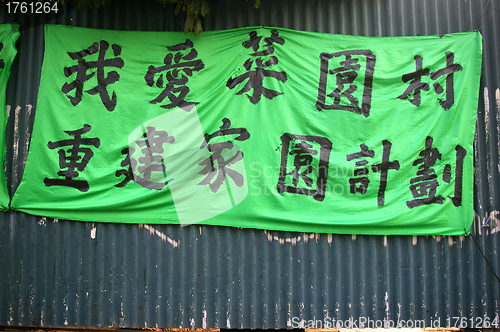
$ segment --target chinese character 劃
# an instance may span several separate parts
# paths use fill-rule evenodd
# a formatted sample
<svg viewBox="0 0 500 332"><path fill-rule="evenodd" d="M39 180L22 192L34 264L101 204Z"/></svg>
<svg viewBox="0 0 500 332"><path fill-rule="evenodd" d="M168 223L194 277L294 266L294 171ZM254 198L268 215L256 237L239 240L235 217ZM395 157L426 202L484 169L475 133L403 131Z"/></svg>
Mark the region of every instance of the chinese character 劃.
<svg viewBox="0 0 500 332"><path fill-rule="evenodd" d="M373 172L381 172L379 188L377 198L377 203L380 207L384 206L385 200L385 191L387 186L388 174L388 170L392 169L396 171L400 169L399 161L389 161L391 146L392 148L392 143L386 140L382 141L383 148L382 159L381 163L372 165L371 168ZM367 176L352 178L349 179L351 193L355 193L358 192L363 195L366 193L368 186L370 182ZM347 161L369 157L369 158L373 158L375 155L373 150L369 150L365 144L360 144L361 151L359 152L347 155ZM369 170L364 166L368 164L368 160L356 161L355 165L357 168L354 172L354 176L367 175ZM360 186L356 186L359 182Z"/></svg>
<svg viewBox="0 0 500 332"><path fill-rule="evenodd" d="M369 116L371 105L373 78L376 56L369 50L352 50L334 53L321 53L320 57L321 61L320 74L320 78L316 106L319 111L327 109L344 110L364 115L365 117ZM364 75L359 76L363 73L362 65L359 61L365 58ZM326 97L333 98L333 103L326 105ZM327 84L329 75L335 75L329 80L334 82ZM331 86L330 91L335 87L331 93L327 94L327 87ZM335 66L338 62L338 67ZM358 81L363 80L363 82ZM362 87L362 89L357 88Z"/></svg>
<svg viewBox="0 0 500 332"><path fill-rule="evenodd" d="M461 206L462 200L462 194L463 172L463 160L466 155L466 150L458 144L455 148L456 152L456 160L455 179L454 196L452 197L448 196L456 207ZM443 180L448 183L450 183L451 177L451 164L446 164L443 176Z"/></svg>
<svg viewBox="0 0 500 332"><path fill-rule="evenodd" d="M257 36L257 32L253 31L249 33L250 39L241 44L247 49L252 48L254 52L249 55L255 59L247 59L243 65L247 72L234 78L229 78L226 84L228 88L233 89L238 85L248 80L241 90L235 94L240 95L253 89L253 95L247 95L251 103L256 104L260 101L262 95L270 100L283 93L263 87L265 77L273 78L285 83L287 79L286 73L268 69L266 69L279 63L276 56L271 56L267 59L263 57L273 54L275 50L273 44L284 45L285 41L282 37L279 37L279 32L272 29L270 37L264 38L265 43L262 50L259 51L262 36ZM255 61L255 67L253 66Z"/></svg>
<svg viewBox="0 0 500 332"><path fill-rule="evenodd" d="M368 160L362 160L356 161L355 166L357 169L354 170L354 175L356 178L349 178L350 188L350 192L354 194L358 192L364 195L370 182L367 176L358 177L361 175L367 175L369 170L364 166L368 164ZM360 145L361 150L360 152L349 154L346 157L347 161L350 161L354 159L360 159L368 157L373 158L375 154L373 150L369 150L365 143Z"/></svg>
<svg viewBox="0 0 500 332"><path fill-rule="evenodd" d="M234 145L231 141L227 141L214 143L208 143L213 139L217 137L222 137L232 135L239 135L233 139L240 141L245 141L250 137L250 133L244 128L231 128L231 123L229 119L225 118L222 120L223 124L219 130L211 134L205 134L205 140L200 149L207 147L208 151L212 153L210 157L203 160L198 165L205 165L204 169L199 172L199 174L207 175L198 185L206 185L208 184L212 192L216 193L224 181L227 175L232 178L235 183L238 187L242 187L244 182L244 176L228 167L243 159L243 152L239 150L232 156L226 159L222 154L224 150L229 150L233 149ZM217 162L217 166L215 166L215 162ZM213 180L216 175L217 177Z"/></svg>
<svg viewBox="0 0 500 332"><path fill-rule="evenodd" d="M123 188L128 182L133 181L134 181L134 175L133 171L136 167L138 162L134 159L130 159L130 155L134 153L135 149L129 147L122 150L121 154L126 156L124 160L120 163L121 167L127 167L128 165L128 169L124 169L118 170L115 172L115 176L118 177L124 175L125 177L121 183L115 185L115 187Z"/></svg>
<svg viewBox="0 0 500 332"><path fill-rule="evenodd" d="M96 148L100 147L100 142L99 138L82 138L82 135L90 131L92 126L85 124L83 128L73 131L63 131L74 138L53 142L49 141L48 146L51 149L67 146L71 147L66 151L63 149L58 150L59 158L59 167L62 169L57 174L66 178L62 179L53 179L45 178L44 182L46 186L66 186L75 188L83 192L87 192L89 189L89 185L87 181L83 180L75 180L79 175L79 171L83 171L86 167L94 154L90 148L81 147L81 145L90 145Z"/></svg>
<svg viewBox="0 0 500 332"><path fill-rule="evenodd" d="M164 66L155 67L150 65L144 78L150 87L155 86L164 90L155 99L149 102L153 104L164 102L162 101L168 97L170 103L160 106L163 108L170 109L176 107L185 107L191 110L194 105L199 104L196 102L189 102L184 99L190 91L189 87L185 85L188 83L188 76L191 77L194 71L199 71L204 69L204 64L200 59L194 60L199 55L193 47L192 41L187 39L185 43L177 44L166 48L173 53L168 53L164 59ZM160 74L155 83L155 74L162 73Z"/></svg>
<svg viewBox="0 0 500 332"><path fill-rule="evenodd" d="M125 175L126 177L122 183L127 182L133 179L137 184L149 189L161 190L166 187L170 180L166 180L166 168L162 154L164 151L163 144L168 143L172 144L175 143L175 138L164 131L157 131L154 127L148 126L145 133L140 137L142 139L134 142L141 148L142 156L136 160L130 156L134 153L134 149L128 149L132 150L127 153L128 157L121 163L121 167L130 166L129 170L120 170L115 174L116 176ZM133 171L138 165L136 174ZM132 174L130 174L130 170L132 170Z"/></svg>
<svg viewBox="0 0 500 332"><path fill-rule="evenodd" d="M441 160L442 156L438 149L432 147L433 139L429 136L426 138L425 149L418 154L423 158L418 158L413 162L413 166L419 165L416 175L418 176L411 179L409 188L412 194L415 199L406 202L407 206L411 209L418 206L433 204L443 204L444 198L440 195L436 196L438 186L437 175L432 167L436 165L437 160ZM449 197L456 207L461 206L462 192L463 160L466 154L466 150L457 144L456 149L457 153L456 155L455 186L454 197ZM444 168L443 177L443 182L450 183L451 179L451 164L446 164Z"/></svg>
<svg viewBox="0 0 500 332"><path fill-rule="evenodd" d="M109 48L109 43L103 40L99 43L95 42L87 49L77 52L68 52L68 54L73 60L77 60L78 64L73 66L64 68L65 77L69 77L76 72L76 78L73 82L64 84L61 91L66 94L74 107L81 102L85 83L95 76L97 76L97 82L96 86L84 91L92 95L99 94L104 105L108 111L113 111L117 103L117 96L113 90L111 99L107 91L107 86L113 84L119 80L120 76L117 71L110 71L105 77L105 67L113 67L121 69L124 65L123 59L118 57L121 53L122 49L119 45L115 44L111 45L115 58L105 59L105 55ZM99 52L97 61L88 61L84 58ZM67 95L71 90L75 90L75 96ZM95 68L97 72L86 73Z"/></svg>
<svg viewBox="0 0 500 332"><path fill-rule="evenodd" d="M445 81L445 99L443 100L438 98L439 103L445 110L449 110L454 103L454 94L453 73L463 70L462 69L461 65L452 63L454 62L454 56L452 52L446 52L446 67L443 68L431 73L428 68L423 69L423 58L417 54L414 58L416 63L416 71L411 73L405 74L402 77L403 82L407 83L410 82L408 87L403 94L398 97L400 99L407 99L414 105L418 107L421 103L421 90L429 91L429 85L426 83L421 81L423 76L430 76L431 80L436 81L433 85L436 94L439 95L444 92L442 85L437 81L441 76L446 76ZM409 97L413 94L413 98Z"/></svg>
<svg viewBox="0 0 500 332"><path fill-rule="evenodd" d="M0 59L0 69L3 69L5 66L4 60L2 59ZM4 46L3 43L0 43L0 50L1 52Z"/></svg>
<svg viewBox="0 0 500 332"><path fill-rule="evenodd" d="M325 137L296 135L286 133L281 136L282 145L280 174L277 189L279 194L285 192L312 196L316 201L323 201L325 196L325 190L327 179L329 158L332 147L331 141ZM293 169L287 173L288 156L293 156ZM313 172L317 173L316 179L312 179ZM319 152L317 146L317 145L319 145Z"/></svg>

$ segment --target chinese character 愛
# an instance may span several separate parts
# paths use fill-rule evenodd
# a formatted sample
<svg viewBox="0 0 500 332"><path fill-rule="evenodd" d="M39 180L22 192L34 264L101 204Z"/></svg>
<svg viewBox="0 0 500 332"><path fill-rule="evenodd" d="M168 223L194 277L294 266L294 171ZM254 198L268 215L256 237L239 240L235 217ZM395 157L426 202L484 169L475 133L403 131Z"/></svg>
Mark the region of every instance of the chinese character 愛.
<svg viewBox="0 0 500 332"><path fill-rule="evenodd" d="M100 146L100 142L99 138L82 138L82 135L90 131L92 126L85 124L83 128L73 131L63 131L74 138L53 142L49 141L48 146L51 149L67 146L71 147L66 151L63 149L58 150L59 158L59 167L62 169L57 174L66 178L62 179L53 179L45 178L44 182L46 186L66 186L75 188L83 192L87 192L89 189L89 185L87 181L83 180L75 180L79 175L79 171L83 171L86 167L94 154L90 148L81 147L81 145L89 145L97 148Z"/></svg>
<svg viewBox="0 0 500 332"><path fill-rule="evenodd" d="M273 44L284 45L285 41L282 37L279 37L279 32L272 29L270 37L264 38L265 43L262 50L259 51L262 36L257 36L257 32L253 31L249 33L250 39L242 44L247 49L252 48L254 52L249 55L255 59L247 59L243 65L247 72L234 78L229 78L226 85L231 89L246 81L248 82L235 94L240 95L253 89L253 94L247 96L252 104L257 104L260 100L262 95L270 100L284 93L269 89L264 87L264 78L267 77L276 79L282 82L286 82L287 78L286 73L268 69L271 66L278 64L278 60L276 56L264 57L273 54L275 50ZM253 66L255 61L255 68Z"/></svg>
<svg viewBox="0 0 500 332"><path fill-rule="evenodd" d="M204 63L199 59L195 59L198 55L197 51L193 48L193 44L191 40L187 39L185 43L177 44L166 48L172 53L168 53L164 59L164 65L159 67L149 66L148 71L144 77L149 87L155 86L164 90L158 96L149 103L155 104L163 102L165 98L169 99L170 103L160 106L163 108L170 109L176 107L185 107L190 110L198 102L189 102L184 99L190 91L189 87L185 85L188 83L188 77L192 77L193 73L204 69ZM160 73L159 77L155 80L155 75Z"/></svg>
<svg viewBox="0 0 500 332"><path fill-rule="evenodd" d="M105 77L105 67L113 67L121 69L124 65L123 59L118 57L121 53L122 49L119 45L115 44L111 46L115 58L105 59L105 55L109 48L109 43L103 40L102 41L93 43L89 48L78 52L68 52L68 54L73 60L77 60L78 64L73 66L64 68L64 75L69 78L74 73L78 74L73 82L64 84L61 91L66 94L74 107L81 102L85 83L95 76L97 76L97 82L96 86L84 91L92 95L99 94L102 102L108 111L113 111L117 103L117 96L113 90L111 99L107 91L107 86L115 83L119 80L120 76L117 71L110 71ZM88 61L83 58L99 52L97 61ZM71 90L75 90L75 96L67 95ZM96 68L96 72L86 73L90 70Z"/></svg>

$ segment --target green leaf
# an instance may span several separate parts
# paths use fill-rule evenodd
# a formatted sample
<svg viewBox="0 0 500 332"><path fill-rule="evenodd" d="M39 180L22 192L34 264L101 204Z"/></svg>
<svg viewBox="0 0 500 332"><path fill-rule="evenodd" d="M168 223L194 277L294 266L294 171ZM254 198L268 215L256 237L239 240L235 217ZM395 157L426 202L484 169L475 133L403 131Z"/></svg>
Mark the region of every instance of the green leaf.
<svg viewBox="0 0 500 332"><path fill-rule="evenodd" d="M209 7L206 1L204 0L202 0L201 9L201 15L204 17L209 11Z"/></svg>
<svg viewBox="0 0 500 332"><path fill-rule="evenodd" d="M261 4L260 0L255 0L254 7L255 8L260 8Z"/></svg>
<svg viewBox="0 0 500 332"><path fill-rule="evenodd" d="M201 21L198 17L195 30L195 35L199 37L201 33L203 30L201 22Z"/></svg>
<svg viewBox="0 0 500 332"><path fill-rule="evenodd" d="M190 31L193 31L195 17L192 12L188 11L187 10L187 15L184 27L184 31L186 34Z"/></svg>
<svg viewBox="0 0 500 332"><path fill-rule="evenodd" d="M181 4L179 3L178 2L174 12L175 16L177 16L182 8Z"/></svg>

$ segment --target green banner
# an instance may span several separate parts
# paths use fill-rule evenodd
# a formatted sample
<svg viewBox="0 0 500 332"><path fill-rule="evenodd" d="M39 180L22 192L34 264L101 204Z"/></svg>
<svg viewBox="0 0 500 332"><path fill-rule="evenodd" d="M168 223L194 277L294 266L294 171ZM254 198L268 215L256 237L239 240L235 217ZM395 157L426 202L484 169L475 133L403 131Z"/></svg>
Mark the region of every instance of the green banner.
<svg viewBox="0 0 500 332"><path fill-rule="evenodd" d="M8 210L10 198L5 179L4 167L6 147L5 146L5 132L7 120L6 107L6 92L7 84L10 74L10 69L16 55L17 51L15 44L20 34L18 24L4 24L0 26L0 110L1 108L0 115L0 211Z"/></svg>
<svg viewBox="0 0 500 332"><path fill-rule="evenodd" d="M201 37L177 32L147 32L113 31L47 25L45 29L45 53L33 134L24 176L11 204L13 209L53 218L103 222L203 224L291 231L356 234L467 235L473 219L473 143L481 66L481 36L478 31L439 36L378 38L348 36L254 27L223 31L204 32Z"/></svg>

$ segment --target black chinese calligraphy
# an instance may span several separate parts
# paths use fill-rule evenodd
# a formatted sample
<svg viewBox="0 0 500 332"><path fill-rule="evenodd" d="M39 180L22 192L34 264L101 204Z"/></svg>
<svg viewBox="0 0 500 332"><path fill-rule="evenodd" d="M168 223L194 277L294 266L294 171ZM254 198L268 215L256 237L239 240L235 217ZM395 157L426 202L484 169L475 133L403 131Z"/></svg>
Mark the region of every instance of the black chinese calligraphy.
<svg viewBox="0 0 500 332"><path fill-rule="evenodd" d="M453 82L454 73L463 70L460 64L454 64L454 56L452 52L446 52L446 65L445 67L430 73L429 68L423 68L423 59L419 54L414 57L416 64L416 71L402 75L402 80L405 84L409 82L409 85L402 95L398 96L399 99L407 99L412 104L418 107L421 105L421 90L428 91L430 90L429 84L421 81L423 76L430 76L431 80L435 81L433 85L435 93L440 96L445 91L445 98L443 99L438 98L439 103L445 110L449 110L454 103L454 80ZM445 76L445 90L443 87L438 81L441 76Z"/></svg>
<svg viewBox="0 0 500 332"><path fill-rule="evenodd" d="M437 175L434 168L437 161L442 159L442 155L437 148L432 147L433 141L433 137L427 136L425 144L425 149L418 153L420 157L413 162L413 166L419 165L416 173L417 177L411 179L409 188L414 199L406 202L407 206L411 209L419 206L433 204L443 204L445 198L440 195L436 196L439 184ZM466 154L466 150L458 144L455 149L456 153L455 179L454 196L450 198L456 207L461 206L462 196L463 168L463 160ZM452 178L451 173L451 164L445 164L442 178L445 183L450 183Z"/></svg>
<svg viewBox="0 0 500 332"><path fill-rule="evenodd" d="M413 166L419 165L417 173L418 177L412 178L410 181L410 189L415 199L406 203L409 208L413 208L417 206L436 203L437 204L443 204L444 198L440 195L436 197L436 192L439 185L437 181L437 175L432 167L435 166L437 160L441 160L442 156L438 149L432 147L433 139L429 136L426 138L425 149L418 154L423 158L418 158L413 162Z"/></svg>
<svg viewBox="0 0 500 332"><path fill-rule="evenodd" d="M353 195L358 192L363 195L366 193L370 181L366 175L367 175L369 171L367 167L363 167L368 164L368 160L359 160L361 161L356 161L355 166L356 168L353 173L354 177L349 179L350 187L350 191ZM363 143L364 144L360 144L361 151L356 153L346 155L347 162L356 159L373 158L375 154L373 150L369 150L367 146Z"/></svg>
<svg viewBox="0 0 500 332"><path fill-rule="evenodd" d="M217 137L233 136L238 135L234 140L243 141L249 139L250 133L244 128L231 128L231 123L229 119L225 118L222 120L223 124L219 130L211 134L205 134L205 140L200 149L207 147L209 152L211 153L210 157L199 162L199 165L206 166L198 173L207 176L197 185L209 185L211 191L215 193L219 190L227 175L231 178L238 187L242 187L244 183L244 176L229 167L242 160L244 155L241 150L233 151L234 145L230 140L219 142L213 142L212 140Z"/></svg>
<svg viewBox="0 0 500 332"><path fill-rule="evenodd" d="M375 55L369 50L351 50L334 53L321 53L320 77L316 107L319 111L330 109L337 110L344 110L364 115L365 117L369 116L371 106L373 79L374 70L376 59ZM326 97L333 98L332 102L327 104ZM334 90L327 94L330 90ZM330 75L333 77L329 79Z"/></svg>
<svg viewBox="0 0 500 332"><path fill-rule="evenodd" d="M64 68L65 77L69 77L76 72L76 79L70 83L65 83L62 88L62 92L66 94L73 106L77 105L81 102L84 90L84 84L96 75L97 81L97 85L90 89L84 91L91 95L99 94L102 102L108 111L113 111L117 104L117 96L113 90L111 98L108 93L107 86L115 83L119 80L120 76L117 71L109 71L106 76L105 67L111 67L120 69L124 67L124 62L122 58L118 57L121 53L123 49L118 45L113 43L111 47L115 58L105 58L110 45L107 41L102 40L99 43L95 42L88 48L78 52L67 52L71 59L75 60L79 63L73 66ZM85 57L98 53L98 61L87 61ZM67 94L75 89L75 96Z"/></svg>
<svg viewBox="0 0 500 332"><path fill-rule="evenodd" d="M331 141L325 137L315 136L293 135L286 132L281 138L282 144L280 173L277 188L279 194L286 192L311 196L317 201L323 201L325 196L325 191L328 174L328 164L332 146ZM289 167L289 159L293 159L292 167ZM315 179L311 176L315 174Z"/></svg>
<svg viewBox="0 0 500 332"><path fill-rule="evenodd" d="M131 181L134 181L134 175L133 171L137 166L137 162L135 159L131 159L130 156L134 153L135 149L129 147L122 150L120 154L125 155L125 159L121 162L120 167L128 167L125 169L118 170L114 173L116 177L125 176L122 182L115 185L115 187L123 188L126 185Z"/></svg>
<svg viewBox="0 0 500 332"><path fill-rule="evenodd" d="M141 148L141 156L137 159L130 157L134 151L129 151L129 160L125 159L120 166L124 167L129 166L133 171L133 180L139 185L148 189L160 190L166 187L170 180L167 180L166 169L163 156L164 150L163 144L167 143L171 144L175 143L175 138L171 136L165 131L158 131L153 126L148 126L145 133L142 135L141 139L134 142ZM130 176L130 172L124 169L126 177L125 182ZM123 174L120 169L120 174Z"/></svg>
<svg viewBox="0 0 500 332"><path fill-rule="evenodd" d="M198 52L193 47L192 40L186 39L186 42L166 48L172 53L168 53L164 59L164 65L159 67L149 66L148 70L144 78L149 87L155 86L164 90L155 98L149 102L155 104L163 102L168 97L169 103L159 106L168 109L176 107L180 107L190 111L194 105L199 104L196 102L189 102L184 100L190 91L187 85L189 77L193 76L193 72L197 72L205 68L201 59L196 59ZM156 80L155 75L160 74Z"/></svg>
<svg viewBox="0 0 500 332"><path fill-rule="evenodd" d="M66 150L62 149L58 150L60 171L56 174L65 178L63 179L53 179L45 178L43 183L47 186L63 186L72 187L86 193L89 189L89 185L87 181L83 180L75 180L79 175L79 171L82 172L86 167L94 154L91 148L83 147L81 146L93 146L96 148L100 147L100 142L99 138L82 138L83 134L88 133L91 129L91 125L85 124L83 128L73 131L63 131L67 134L75 137L71 139L67 139L55 142L49 141L48 146L51 149L63 147L71 147Z"/></svg>
<svg viewBox="0 0 500 332"><path fill-rule="evenodd" d="M382 162L378 164L372 165L372 172L381 172L380 178L380 182L378 194L378 206L383 206L385 199L385 191L387 186L388 176L388 170L392 169L396 171L400 169L400 165L397 160L393 161L389 161L390 154L392 143L387 140L383 140L382 143L383 147Z"/></svg>
<svg viewBox="0 0 500 332"><path fill-rule="evenodd" d="M261 48L260 44L263 37L257 36L257 32L253 31L249 33L250 40L243 42L243 46L248 49L251 49L255 52L250 54L252 58L245 60L244 67L247 72L234 78L229 78L226 84L228 88L232 89L246 81L242 89L235 94L240 95L253 89L253 94L246 94L252 104L257 104L260 100L262 95L269 100L284 93L264 87L264 78L272 78L284 83L287 79L286 73L267 68L278 64L278 58L274 55L267 57L275 52L274 44L284 45L285 41L282 37L279 37L279 32L272 29L270 37L264 38L264 44Z"/></svg>
<svg viewBox="0 0 500 332"><path fill-rule="evenodd" d="M0 69L2 69L6 66L5 65L4 59L0 59ZM1 52L4 46L3 43L0 43L0 52Z"/></svg>
<svg viewBox="0 0 500 332"><path fill-rule="evenodd" d="M359 193L363 196L367 191L370 181L367 176L369 172L369 168L365 167L369 162L366 158L375 158L375 152L369 149L367 145L363 143L360 146L361 151L352 154L348 154L346 157L347 161L351 161L357 159L361 159L355 162L356 169L354 169L353 177L349 179L350 187L351 194ZM392 143L387 140L383 140L382 143L383 148L382 157L382 162L371 166L372 172L381 172L379 187L377 197L377 203L381 208L385 203L385 192L387 187L388 177L388 171L392 169L398 171L400 167L399 161L389 161Z"/></svg>
<svg viewBox="0 0 500 332"><path fill-rule="evenodd" d="M461 206L462 202L462 196L463 174L463 161L467 153L465 149L458 144L455 149L456 151L456 161L455 176L454 197L447 196L452 200L453 204L457 207ZM450 164L446 164L445 168L451 169L451 166L447 166Z"/></svg>

